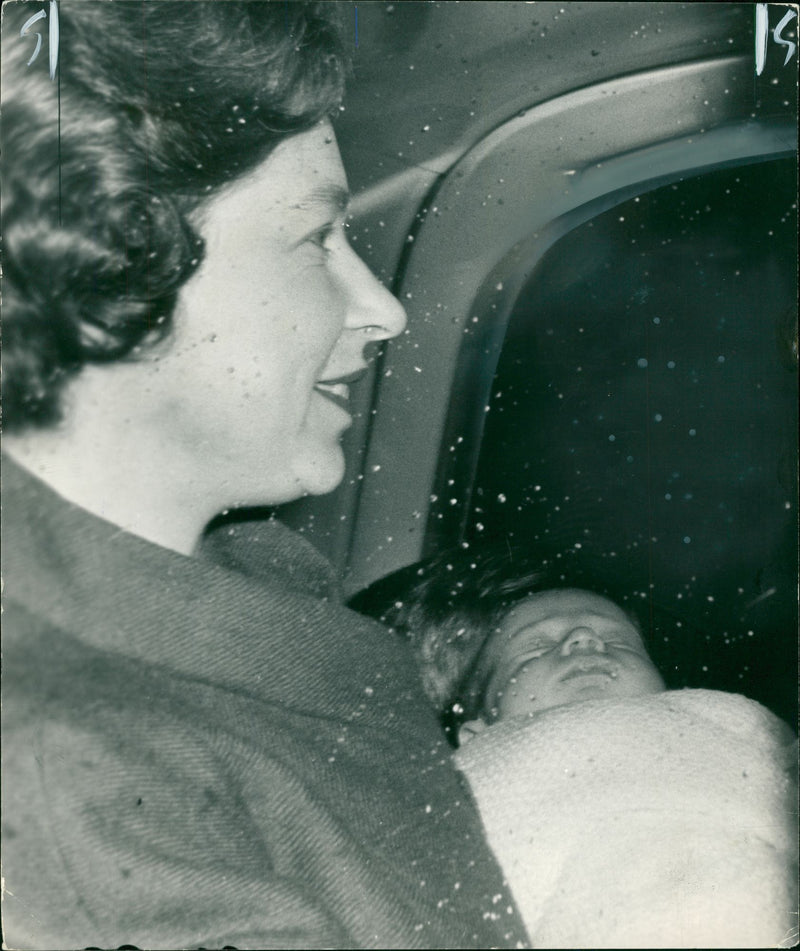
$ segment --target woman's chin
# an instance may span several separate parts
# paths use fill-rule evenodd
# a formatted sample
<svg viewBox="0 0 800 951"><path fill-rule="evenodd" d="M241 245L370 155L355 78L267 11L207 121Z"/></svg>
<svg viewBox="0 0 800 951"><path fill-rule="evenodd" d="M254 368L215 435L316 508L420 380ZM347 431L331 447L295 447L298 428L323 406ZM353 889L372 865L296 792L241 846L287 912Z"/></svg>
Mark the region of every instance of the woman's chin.
<svg viewBox="0 0 800 951"><path fill-rule="evenodd" d="M294 467L294 472L298 488L298 497L309 495L313 496L324 495L335 490L343 480L345 472L345 464L344 457L340 444L336 443L322 450L298 459Z"/></svg>

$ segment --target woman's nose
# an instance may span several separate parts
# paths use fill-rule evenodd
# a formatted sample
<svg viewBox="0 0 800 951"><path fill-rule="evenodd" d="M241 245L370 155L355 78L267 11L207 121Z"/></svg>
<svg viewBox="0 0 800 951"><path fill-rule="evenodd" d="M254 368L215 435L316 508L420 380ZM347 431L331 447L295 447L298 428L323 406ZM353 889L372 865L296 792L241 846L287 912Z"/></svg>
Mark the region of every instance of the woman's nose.
<svg viewBox="0 0 800 951"><path fill-rule="evenodd" d="M567 656L574 653L606 653L606 644L590 627L578 627L569 632L562 642L561 651L562 656Z"/></svg>
<svg viewBox="0 0 800 951"><path fill-rule="evenodd" d="M380 340L389 339L398 335L404 330L407 320L405 310L397 299L377 279L366 264L350 247L347 278L346 277L348 299L347 314L345 321L345 328L363 331L369 340Z"/></svg>

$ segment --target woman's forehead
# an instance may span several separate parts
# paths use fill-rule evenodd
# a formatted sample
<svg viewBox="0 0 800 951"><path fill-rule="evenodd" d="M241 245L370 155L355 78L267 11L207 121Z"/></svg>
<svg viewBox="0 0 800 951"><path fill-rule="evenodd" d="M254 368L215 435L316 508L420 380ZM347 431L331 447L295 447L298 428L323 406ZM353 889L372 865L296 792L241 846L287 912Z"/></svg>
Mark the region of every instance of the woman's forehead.
<svg viewBox="0 0 800 951"><path fill-rule="evenodd" d="M336 218L345 213L349 200L346 176L332 126L326 121L309 130L295 134L284 140L253 170L216 192L200 209L198 217L206 220L210 215L234 218L262 216L267 224L270 216L277 213L290 219Z"/></svg>

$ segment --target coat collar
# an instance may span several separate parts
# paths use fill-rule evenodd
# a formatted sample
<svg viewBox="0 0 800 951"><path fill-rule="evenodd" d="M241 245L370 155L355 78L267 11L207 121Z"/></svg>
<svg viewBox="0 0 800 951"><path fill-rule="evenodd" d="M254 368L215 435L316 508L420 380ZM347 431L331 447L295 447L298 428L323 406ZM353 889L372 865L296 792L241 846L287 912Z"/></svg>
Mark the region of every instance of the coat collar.
<svg viewBox="0 0 800 951"><path fill-rule="evenodd" d="M68 502L5 456L3 460L4 504L3 533L5 596L88 647L171 669L180 675L245 691L316 716L347 716L369 686L367 715L388 716L394 728L415 728L414 707L423 706L408 648L384 628L338 604L333 568L307 541L275 520L237 528L232 547L217 542L207 547L223 566L201 557L186 557L136 537ZM398 704L402 704L403 717L394 718Z"/></svg>

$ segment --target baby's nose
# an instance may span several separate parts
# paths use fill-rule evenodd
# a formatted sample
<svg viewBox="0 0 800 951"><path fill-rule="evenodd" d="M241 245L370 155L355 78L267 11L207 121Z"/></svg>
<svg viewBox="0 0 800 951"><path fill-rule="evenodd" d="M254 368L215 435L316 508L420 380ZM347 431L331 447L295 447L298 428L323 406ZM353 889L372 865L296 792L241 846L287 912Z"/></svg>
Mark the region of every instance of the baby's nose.
<svg viewBox="0 0 800 951"><path fill-rule="evenodd" d="M602 653L606 653L606 646L604 641L590 627L577 627L571 631L564 639L562 643L561 652L562 656L567 656L575 652Z"/></svg>

